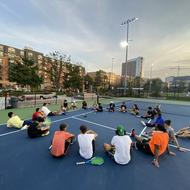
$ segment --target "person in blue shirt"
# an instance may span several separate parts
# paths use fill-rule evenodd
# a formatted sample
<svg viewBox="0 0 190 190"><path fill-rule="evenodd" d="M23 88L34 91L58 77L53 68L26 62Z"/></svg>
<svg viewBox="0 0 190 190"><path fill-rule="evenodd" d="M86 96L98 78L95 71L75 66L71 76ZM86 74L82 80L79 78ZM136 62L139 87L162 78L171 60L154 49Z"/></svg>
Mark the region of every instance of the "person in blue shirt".
<svg viewBox="0 0 190 190"><path fill-rule="evenodd" d="M160 111L158 114L157 112L157 116L155 122L152 123L150 122L144 124L148 127L156 127L158 125L164 125L164 120Z"/></svg>

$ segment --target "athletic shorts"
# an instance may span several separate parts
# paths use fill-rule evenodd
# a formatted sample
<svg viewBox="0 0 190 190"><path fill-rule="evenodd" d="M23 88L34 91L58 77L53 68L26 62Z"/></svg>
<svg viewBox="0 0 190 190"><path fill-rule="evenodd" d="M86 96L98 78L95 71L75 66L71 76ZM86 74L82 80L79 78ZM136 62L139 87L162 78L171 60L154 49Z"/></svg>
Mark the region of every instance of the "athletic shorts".
<svg viewBox="0 0 190 190"><path fill-rule="evenodd" d="M151 150L147 140L143 140L142 142L138 141L136 142L136 146L138 149L139 150L140 150L148 154L153 155L152 151Z"/></svg>

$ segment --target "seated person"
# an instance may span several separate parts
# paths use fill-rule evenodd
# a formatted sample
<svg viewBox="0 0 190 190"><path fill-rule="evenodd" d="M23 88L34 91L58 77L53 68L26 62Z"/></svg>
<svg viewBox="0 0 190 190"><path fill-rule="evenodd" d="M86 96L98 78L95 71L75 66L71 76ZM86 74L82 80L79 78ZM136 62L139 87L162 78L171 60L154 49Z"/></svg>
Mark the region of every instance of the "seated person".
<svg viewBox="0 0 190 190"><path fill-rule="evenodd" d="M40 108L36 108L36 112L33 113L32 118L33 121L37 119L39 117L45 118L46 117L44 113L45 112L40 111Z"/></svg>
<svg viewBox="0 0 190 190"><path fill-rule="evenodd" d="M102 103L98 103L98 106L95 111L98 112L103 112L103 108L101 104Z"/></svg>
<svg viewBox="0 0 190 190"><path fill-rule="evenodd" d="M74 109L72 110L77 109L77 105L75 100L74 99L71 103L71 109Z"/></svg>
<svg viewBox="0 0 190 190"><path fill-rule="evenodd" d="M30 124L27 130L28 136L31 138L33 138L45 136L49 134L49 128L51 127L47 126L43 126L44 122L44 118L40 117L38 118Z"/></svg>
<svg viewBox="0 0 190 190"><path fill-rule="evenodd" d="M67 112L68 109L68 103L66 99L65 99L63 103L63 109L64 107Z"/></svg>
<svg viewBox="0 0 190 190"><path fill-rule="evenodd" d="M158 125L164 125L164 118L163 120L162 115L163 114L159 113L158 112L156 120L154 120L156 121L152 123L150 122L145 123L144 121L141 121L142 124L148 127L156 127Z"/></svg>
<svg viewBox="0 0 190 190"><path fill-rule="evenodd" d="M82 109L87 109L87 102L84 100L82 103Z"/></svg>
<svg viewBox="0 0 190 190"><path fill-rule="evenodd" d="M152 137L149 139L143 139L142 137L136 136L135 137L136 139L135 146L137 149L149 154L153 156L154 156L153 162L151 163L157 167L159 167L159 158L166 150L167 148L168 154L173 155L175 155L175 153L171 152L168 145L169 139L168 133L167 132L163 125L158 125L157 124L156 129L152 134Z"/></svg>
<svg viewBox="0 0 190 190"><path fill-rule="evenodd" d="M98 105L95 101L92 106L92 109L96 111L96 110L98 106Z"/></svg>
<svg viewBox="0 0 190 190"><path fill-rule="evenodd" d="M89 131L85 125L81 125L80 128L81 134L78 135L79 151L80 156L86 159L89 159L94 155L95 151L95 139L97 136L97 135L94 131L90 130Z"/></svg>
<svg viewBox="0 0 190 190"><path fill-rule="evenodd" d="M137 105L138 104L134 104L131 110L131 114L134 115L139 115L139 109Z"/></svg>
<svg viewBox="0 0 190 190"><path fill-rule="evenodd" d="M127 112L127 107L125 103L124 101L120 107L120 112L124 112L122 113Z"/></svg>
<svg viewBox="0 0 190 190"><path fill-rule="evenodd" d="M154 113L152 109L152 107L148 107L148 110L145 116L141 116L141 118L148 119L154 119L155 114Z"/></svg>
<svg viewBox="0 0 190 190"><path fill-rule="evenodd" d="M153 110L154 115L158 115L156 114L161 113L160 106L161 105L156 105L156 106Z"/></svg>
<svg viewBox="0 0 190 190"><path fill-rule="evenodd" d="M130 150L132 141L128 135L126 135L126 132L123 126L121 125L119 125L115 131L116 135L114 136L113 137L111 141L111 145L109 144L104 144L104 149L108 154L108 156L114 159L116 163L124 165L124 164L128 164L131 159Z"/></svg>
<svg viewBox="0 0 190 190"><path fill-rule="evenodd" d="M190 138L190 125L189 127L183 128L176 132L176 137L185 138Z"/></svg>
<svg viewBox="0 0 190 190"><path fill-rule="evenodd" d="M109 105L108 111L110 112L114 112L115 110L115 105L113 101L111 101Z"/></svg>
<svg viewBox="0 0 190 190"><path fill-rule="evenodd" d="M51 153L54 157L58 157L66 155L67 151L68 151L69 147L72 142L74 138L74 135L68 132L67 131L68 125L64 123L60 124L60 131L56 131L53 136L52 145L50 146L51 152Z"/></svg>
<svg viewBox="0 0 190 190"><path fill-rule="evenodd" d="M171 120L165 120L164 125L164 126L168 133L169 137L169 142L176 145L177 149L180 151L184 151L184 149L180 147L179 143L175 135L175 132L171 125Z"/></svg>
<svg viewBox="0 0 190 190"><path fill-rule="evenodd" d="M57 112L53 112L49 110L47 106L49 104L45 103L44 103L41 109L41 111L43 111L46 117L49 116L55 116L60 114Z"/></svg>
<svg viewBox="0 0 190 190"><path fill-rule="evenodd" d="M20 119L20 117L16 115L12 112L9 112L8 115L9 118L7 122L7 127L10 128L26 129L31 123L31 121L29 120L25 120L25 121Z"/></svg>

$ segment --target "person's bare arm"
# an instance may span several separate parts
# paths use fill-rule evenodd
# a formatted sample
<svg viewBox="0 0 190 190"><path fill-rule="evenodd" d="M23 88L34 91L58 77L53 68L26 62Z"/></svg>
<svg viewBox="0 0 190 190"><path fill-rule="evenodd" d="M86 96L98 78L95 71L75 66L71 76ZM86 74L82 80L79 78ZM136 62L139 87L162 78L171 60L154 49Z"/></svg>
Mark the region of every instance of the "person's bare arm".
<svg viewBox="0 0 190 190"><path fill-rule="evenodd" d="M167 151L169 155L175 156L176 154L170 150L169 145L167 147Z"/></svg>
<svg viewBox="0 0 190 190"><path fill-rule="evenodd" d="M159 159L158 161L159 157L159 153L160 147L159 145L154 145L154 160L152 161L153 165L156 165L154 166L159 167Z"/></svg>

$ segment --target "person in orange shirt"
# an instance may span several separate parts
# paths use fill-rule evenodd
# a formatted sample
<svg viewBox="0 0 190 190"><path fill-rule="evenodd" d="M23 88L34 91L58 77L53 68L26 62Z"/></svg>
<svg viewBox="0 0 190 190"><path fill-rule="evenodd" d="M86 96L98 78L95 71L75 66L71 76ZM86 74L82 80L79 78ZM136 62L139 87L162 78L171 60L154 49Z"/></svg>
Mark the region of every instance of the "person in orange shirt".
<svg viewBox="0 0 190 190"><path fill-rule="evenodd" d="M140 137L136 136L135 137L137 141L136 140L135 147L138 149L146 153L150 154L155 157L154 158L152 162L152 164L156 166L157 167L159 167L159 158L167 149L168 154L173 155L175 155L176 154L171 151L170 150L168 145L169 139L169 137L167 132L163 125L161 125L159 124L156 128L156 130L152 133L152 137L149 139L144 139Z"/></svg>
<svg viewBox="0 0 190 190"><path fill-rule="evenodd" d="M49 148L52 155L52 156L56 157L60 157L66 155L67 151L68 151L69 147L72 142L74 138L74 135L68 132L67 131L68 125L64 123L63 123L61 124L60 125L60 131L56 131L54 134L52 142L52 144Z"/></svg>

